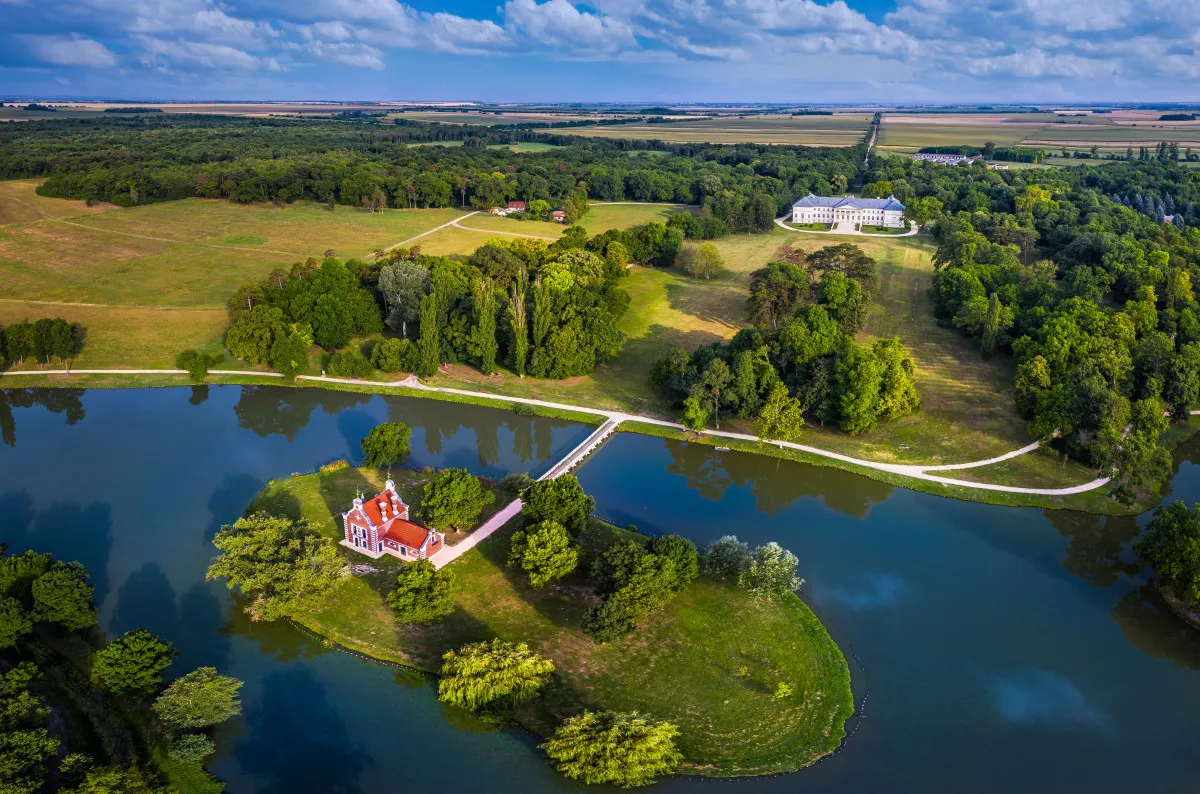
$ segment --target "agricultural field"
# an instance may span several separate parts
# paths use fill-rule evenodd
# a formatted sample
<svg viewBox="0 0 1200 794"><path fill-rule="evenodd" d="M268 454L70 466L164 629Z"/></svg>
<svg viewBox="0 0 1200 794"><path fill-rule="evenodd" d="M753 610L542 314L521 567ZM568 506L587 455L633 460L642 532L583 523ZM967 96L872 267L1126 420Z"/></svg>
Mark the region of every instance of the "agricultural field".
<svg viewBox="0 0 1200 794"><path fill-rule="evenodd" d="M1033 148L1085 150L1096 144L1102 152L1124 152L1127 147L1154 146L1160 141L1174 141L1183 146L1200 147L1200 122L1159 122L1157 112L1122 111L1111 114L1035 113L1005 114L941 114L885 113L882 119L878 146L884 152L911 153L927 146L963 145L981 145L990 141L999 146L1028 146Z"/></svg>
<svg viewBox="0 0 1200 794"><path fill-rule="evenodd" d="M664 124L629 124L614 126L597 126L566 130L567 134L593 137L652 140L672 142L703 142L724 144L751 143L820 146L853 146L862 141L870 126L873 113L845 113L828 116L793 116L787 115L753 116L742 118L731 116Z"/></svg>
<svg viewBox="0 0 1200 794"><path fill-rule="evenodd" d="M623 114L580 114L522 111L504 112L482 111L468 111L464 110L443 112L429 111L398 112L389 115L389 118L402 118L414 121L453 124L475 124L489 126L503 124L536 123L545 123L569 121L592 120L615 117Z"/></svg>

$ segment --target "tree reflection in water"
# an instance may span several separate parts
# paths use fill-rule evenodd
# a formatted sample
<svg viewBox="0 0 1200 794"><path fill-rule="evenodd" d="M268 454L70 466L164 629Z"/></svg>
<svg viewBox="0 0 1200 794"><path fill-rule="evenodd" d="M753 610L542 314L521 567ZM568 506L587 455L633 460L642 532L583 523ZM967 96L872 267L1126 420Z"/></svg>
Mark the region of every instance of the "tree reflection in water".
<svg viewBox="0 0 1200 794"><path fill-rule="evenodd" d="M25 389L0 389L0 441L11 447L15 447L16 439L16 427L14 409L40 406L55 414L64 413L68 425L74 425L83 420L85 413L82 398L86 390L70 388L29 388Z"/></svg>

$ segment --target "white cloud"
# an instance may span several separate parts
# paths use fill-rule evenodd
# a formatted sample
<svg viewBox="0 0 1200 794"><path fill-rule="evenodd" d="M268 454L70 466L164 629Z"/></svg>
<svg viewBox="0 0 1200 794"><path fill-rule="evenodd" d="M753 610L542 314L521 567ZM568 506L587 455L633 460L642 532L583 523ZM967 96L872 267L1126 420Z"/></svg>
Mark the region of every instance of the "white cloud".
<svg viewBox="0 0 1200 794"><path fill-rule="evenodd" d="M95 40L78 36L31 35L23 37L34 57L41 62L64 66L95 68L99 69L110 68L117 64L117 58L107 47Z"/></svg>
<svg viewBox="0 0 1200 794"><path fill-rule="evenodd" d="M227 45L190 41L181 39L165 40L141 35L138 39L143 48L142 63L161 70L178 67L207 69L252 71L262 69L269 71L281 71L282 67L275 57L260 57Z"/></svg>
<svg viewBox="0 0 1200 794"><path fill-rule="evenodd" d="M540 4L533 0L508 0L504 8L505 26L512 33L526 38L549 49L558 50L573 55L593 55L599 53L610 53L636 46L631 25L625 21L580 10L566 0L548 0Z"/></svg>
<svg viewBox="0 0 1200 794"><path fill-rule="evenodd" d="M379 50L371 46L359 43L348 43L344 42L330 43L316 41L309 45L308 50L320 59L357 67L382 70L385 66L382 54Z"/></svg>

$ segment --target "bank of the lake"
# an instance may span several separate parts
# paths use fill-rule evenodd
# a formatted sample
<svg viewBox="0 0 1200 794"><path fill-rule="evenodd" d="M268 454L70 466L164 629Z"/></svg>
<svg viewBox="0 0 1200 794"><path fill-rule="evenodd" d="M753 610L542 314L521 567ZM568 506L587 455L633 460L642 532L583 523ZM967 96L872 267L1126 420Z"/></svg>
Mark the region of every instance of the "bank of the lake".
<svg viewBox="0 0 1200 794"><path fill-rule="evenodd" d="M1159 504L1160 494L1139 488L1135 501L1127 506L1111 498L1111 488L1105 485L1079 493L1060 495L1012 492L942 483L846 462L833 457L797 450L700 433L647 422L625 421L618 430L738 449L849 472L868 478L938 496L1000 506L1045 508L1115 516L1135 516ZM244 373L210 374L201 386L238 385L316 388L349 393L391 395L513 410L523 415L538 416L595 425L603 423L604 413L590 408L548 407L485 392L466 394L399 386L377 381L287 380L248 370ZM133 372L127 374L11 375L1 382L6 387L119 389L194 386L185 374ZM1189 422L1174 424L1163 437L1163 446L1169 453L1200 430L1200 416L1192 416ZM943 475L966 482L989 482L990 467L948 471ZM1020 476L1014 481L1000 484L1036 488L1041 484Z"/></svg>
<svg viewBox="0 0 1200 794"><path fill-rule="evenodd" d="M797 596L761 600L734 586L702 576L627 638L599 645L580 630L586 611L596 602L584 575L594 558L612 543L645 537L595 520L579 539L583 553L577 574L550 588L535 591L521 573L505 566L511 533L522 519L518 517L451 565L458 582L456 612L437 626L398 626L385 600L401 562L386 556L375 561L340 549L349 560L377 568L377 572L347 578L332 591L305 604L291 616L301 626L354 651L428 672L437 672L442 654L463 644L494 638L524 642L556 664L555 680L537 700L516 713L519 723L545 737L565 718L586 708L644 712L679 725L683 771L710 776L743 776L795 771L836 750L845 735L845 723L854 710L847 661L818 619ZM271 481L248 508L310 521L335 540L342 536L336 517L358 492L377 493L384 475L371 469L345 469ZM419 516L421 491L432 472L397 471L392 473L399 493ZM794 688L792 696L776 699L773 692L780 682ZM498 498L491 512L513 496L496 489Z"/></svg>
<svg viewBox="0 0 1200 794"><path fill-rule="evenodd" d="M1195 709L1200 700L1200 634L1171 613L1130 550L1144 519L986 505L935 497L831 468L668 439L621 432L575 471L601 517L651 533L678 532L702 546L729 532L754 545L776 539L799 556L803 597L850 661L858 712L840 751L797 774L716 781L682 776L664 780L654 791L663 794L813 794L943 792L1012 794L1191 792L1200 776ZM592 427L433 400L265 385L123 390L51 390L21 394L0 442L0 540L82 562L93 576L103 629L111 637L140 626L172 642L180 655L171 675L206 665L243 680L244 715L216 731L217 754L209 766L231 794L361 794L495 792L499 794L581 794L588 791L553 772L526 731L496 729L440 703L429 676L358 659L285 622L252 622L221 582L204 581L218 527L233 522L267 483L342 458L361 465L360 439L379 421L403 421L413 429L409 469L463 467L496 480L516 471L538 476L587 437ZM1200 502L1200 439L1179 446L1167 498Z"/></svg>

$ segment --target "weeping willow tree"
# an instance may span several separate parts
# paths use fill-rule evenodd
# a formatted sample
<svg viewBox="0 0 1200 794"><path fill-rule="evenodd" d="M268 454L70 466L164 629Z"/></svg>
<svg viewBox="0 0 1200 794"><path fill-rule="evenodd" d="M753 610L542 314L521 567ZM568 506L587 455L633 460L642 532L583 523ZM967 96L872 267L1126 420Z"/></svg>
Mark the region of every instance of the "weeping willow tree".
<svg viewBox="0 0 1200 794"><path fill-rule="evenodd" d="M439 690L439 700L472 710L489 710L515 707L532 698L548 681L555 668L552 662L531 652L526 643L511 643L498 639L487 642L470 643L457 650L444 653Z"/></svg>

